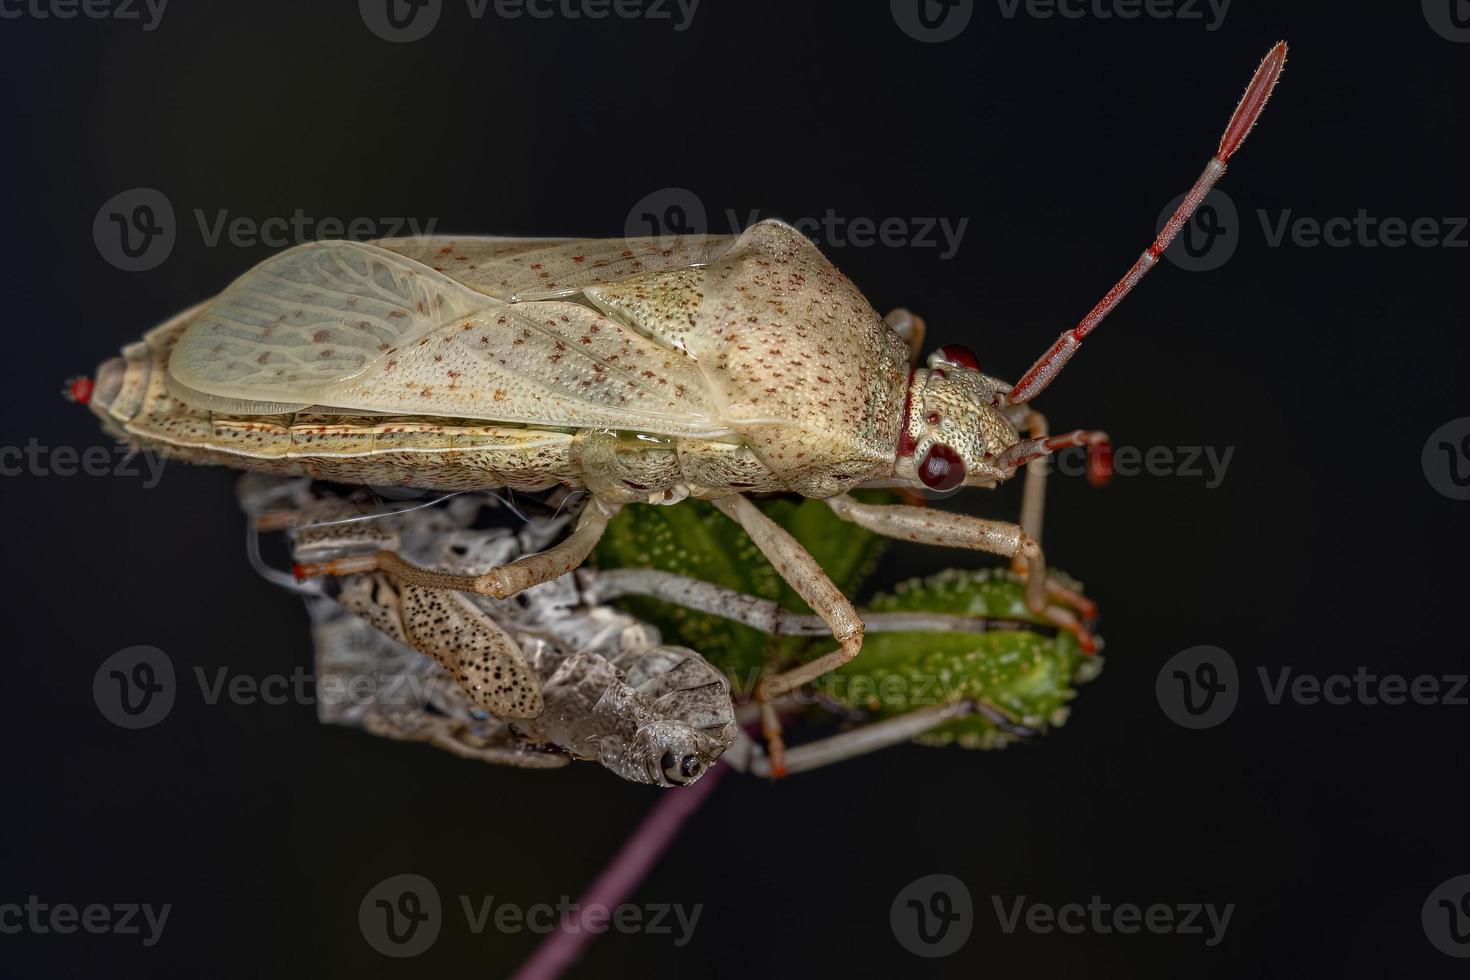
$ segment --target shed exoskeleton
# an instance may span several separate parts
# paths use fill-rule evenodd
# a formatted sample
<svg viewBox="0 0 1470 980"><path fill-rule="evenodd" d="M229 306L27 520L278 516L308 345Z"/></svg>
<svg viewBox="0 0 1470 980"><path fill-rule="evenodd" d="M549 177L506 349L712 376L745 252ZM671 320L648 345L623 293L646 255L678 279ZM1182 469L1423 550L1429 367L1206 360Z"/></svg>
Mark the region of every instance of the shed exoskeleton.
<svg viewBox="0 0 1470 980"><path fill-rule="evenodd" d="M425 743L467 758L525 768L558 768L573 760L594 760L626 779L664 787L689 785L697 781L733 742L738 732L727 677L694 650L662 642L657 629L591 600L573 577L504 601L397 584L378 572L299 583L265 565L251 549L262 574L305 595L313 621L319 713L323 721L355 725L382 736ZM279 480L253 475L241 481L239 496L255 530L286 531L296 560L318 560L389 547L445 572L474 572L509 560L558 536L566 517L536 517L520 529L475 526L489 495L461 495L432 506L387 507L366 493L343 496L306 480ZM483 681L523 710L515 717L498 717L476 702L469 679Z"/></svg>
<svg viewBox="0 0 1470 980"><path fill-rule="evenodd" d="M766 220L737 235L597 240L438 238L315 242L283 252L247 272L212 300L175 317L99 369L91 404L112 432L187 460L339 481L445 489L578 487L592 495L572 532L552 547L474 576L415 566L391 550L303 565L301 575L379 573L401 587L507 597L581 565L614 513L628 502L675 503L688 496L708 499L741 526L841 643L831 654L765 679L757 695L767 701L852 659L862 646L863 618L802 547L749 501L749 493L787 492L825 499L839 516L884 536L1006 555L1028 575L1027 606L1090 645L1090 603L1047 578L1039 538L1043 457L1067 445L1105 446L1104 434L1082 430L1054 436L1031 405L1088 335L1153 265L1213 186L1259 116L1285 65L1285 43L1274 46L1257 71L1208 165L1153 243L1086 317L1062 335L1015 386L983 373L970 350L946 345L915 367L923 324L901 310L885 319L809 241L786 224ZM1007 481L1025 467L1028 481L1020 523L981 519L916 506L863 504L847 494L858 486L897 486L940 491ZM480 675L468 663L458 672L482 706L505 717L535 718L541 707Z"/></svg>

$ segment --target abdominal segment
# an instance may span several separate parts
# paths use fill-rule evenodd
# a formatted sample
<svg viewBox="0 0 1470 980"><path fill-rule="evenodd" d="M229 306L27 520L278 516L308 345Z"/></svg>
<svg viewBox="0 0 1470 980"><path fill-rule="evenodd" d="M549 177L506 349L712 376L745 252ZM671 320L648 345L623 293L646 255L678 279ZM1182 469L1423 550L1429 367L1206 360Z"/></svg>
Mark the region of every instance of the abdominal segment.
<svg viewBox="0 0 1470 980"><path fill-rule="evenodd" d="M738 443L605 430L561 430L421 416L343 415L297 412L268 415L236 415L197 408L171 394L165 381L170 350L189 320L186 314L156 329L100 368L91 406L111 435L184 461L355 484L390 485L450 491L502 487L534 492L560 484L588 489L608 501L671 503L688 496L715 497L741 492L786 490L749 449Z"/></svg>

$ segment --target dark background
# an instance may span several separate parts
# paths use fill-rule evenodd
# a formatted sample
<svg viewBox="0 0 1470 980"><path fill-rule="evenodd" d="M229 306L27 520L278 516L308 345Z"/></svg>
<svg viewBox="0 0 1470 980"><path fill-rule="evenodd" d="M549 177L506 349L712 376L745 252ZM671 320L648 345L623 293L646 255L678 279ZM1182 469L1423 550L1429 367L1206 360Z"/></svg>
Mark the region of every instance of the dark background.
<svg viewBox="0 0 1470 980"><path fill-rule="evenodd" d="M371 34L351 2L170 4L156 30L113 20L0 19L5 126L5 337L0 444L108 445L89 414L59 400L57 386L271 253L270 247L206 246L193 215L436 218L438 232L620 236L638 199L667 186L697 193L718 232L737 214L971 219L959 250L851 245L826 249L881 310L906 304L928 318L931 343L969 343L991 372L1015 379L1139 254L1162 208L1203 166L1257 59L1281 36L1293 45L1283 85L1223 184L1239 210L1238 249L1223 266L1194 274L1167 262L1125 303L1041 402L1056 428L1105 427L1121 445L1236 449L1222 486L1183 476L1120 478L1102 492L1075 478L1053 481L1046 533L1049 555L1101 601L1109 664L1075 703L1071 723L1032 746L990 754L905 746L775 785L729 776L633 900L704 905L692 944L611 933L593 944L582 975L877 975L1174 976L1463 975L1464 964L1433 949L1419 919L1431 889L1470 868L1465 826L1465 706L1269 705L1255 672L1443 674L1466 672L1463 549L1470 506L1436 492L1419 463L1429 433L1466 410L1465 247L1272 246L1257 216L1450 218L1470 213L1465 181L1470 46L1438 35L1419 6L1235 2L1217 31L1200 20L1007 17L984 1L957 40L920 44L900 30L886 3L702 2L688 30L655 20L474 19L454 0L426 40L392 45ZM11 975L504 975L532 951L538 937L466 930L455 895L529 904L579 894L657 795L588 764L549 774L495 769L317 724L310 706L206 706L192 683L193 667L262 676L310 663L304 610L247 568L229 472L171 466L156 489L128 477L6 477L5 853L0 901L173 903L164 937L0 935L0 973ZM990 899L1022 895L1040 902L1235 903L1225 942L1210 949L1200 936L1003 934ZM434 949L412 961L385 960L362 941L356 905L374 882L404 871L433 879L449 919ZM90 680L103 658L134 643L167 650L186 682L170 717L145 732L114 728L93 705ZM892 936L888 905L910 880L939 871L961 877L975 898L975 932L962 952L938 962L912 957ZM1169 656L1200 643L1226 648L1243 674L1239 708L1218 728L1186 732L1159 710L1154 679ZM159 189L176 209L176 247L155 269L124 273L102 257L91 224L109 197L136 186ZM878 584L984 557L897 547ZM1020 486L962 497L971 512L1013 516Z"/></svg>

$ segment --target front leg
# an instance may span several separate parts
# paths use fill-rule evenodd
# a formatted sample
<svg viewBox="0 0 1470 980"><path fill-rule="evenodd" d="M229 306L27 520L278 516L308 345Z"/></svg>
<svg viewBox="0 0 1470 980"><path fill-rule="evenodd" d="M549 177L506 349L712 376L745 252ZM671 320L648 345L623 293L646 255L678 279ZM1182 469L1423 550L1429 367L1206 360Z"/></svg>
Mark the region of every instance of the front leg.
<svg viewBox="0 0 1470 980"><path fill-rule="evenodd" d="M840 645L837 650L813 661L763 680L757 691L758 698L769 701L852 660L861 649L864 624L857 610L800 543L742 495L714 499L713 504L742 527L781 576L817 614Z"/></svg>
<svg viewBox="0 0 1470 980"><path fill-rule="evenodd" d="M826 500L837 516L883 536L925 544L973 549L1024 561L1026 576L1026 605L1031 612L1074 634L1085 653L1096 653L1096 640L1071 611L1048 602L1048 587L1043 554L1039 543L1018 524L991 520L909 505L882 505L864 504L845 494Z"/></svg>
<svg viewBox="0 0 1470 980"><path fill-rule="evenodd" d="M785 755L781 724L773 702L783 694L851 661L862 648L863 622L855 608L806 549L790 534L769 518L744 496L735 495L713 500L714 506L739 523L780 575L819 616L839 643L837 649L813 661L763 679L756 688L756 698L761 704L761 723L770 754L772 774L780 776L785 774Z"/></svg>
<svg viewBox="0 0 1470 980"><path fill-rule="evenodd" d="M754 742L742 734L723 759L736 769L760 777L797 774L868 754L889 747L910 742L922 735L956 719L979 713L999 729L1026 737L1037 735L1034 730L1015 724L1001 711L988 703L972 700L960 700L917 709L896 717L876 722L785 750L784 773L777 773L773 763Z"/></svg>
<svg viewBox="0 0 1470 980"><path fill-rule="evenodd" d="M1020 522L1022 529L1040 544L1042 537L1046 482L1050 467L1050 454L1042 453L1037 455L1025 464L1022 489L1022 504ZM1047 593L1052 600L1072 609L1084 620L1096 619L1097 605L1079 593L1047 578ZM1050 438L1048 419L1041 413L1028 408L1020 423L1030 439L1044 441ZM1024 576L1028 575L1027 562L1019 556L1012 559L1012 570ZM1096 440L1088 443L1090 452L1096 451L1097 445L1106 443L1107 437L1102 433L1089 433L1088 437ZM1089 479L1096 484L1101 472L1089 467Z"/></svg>

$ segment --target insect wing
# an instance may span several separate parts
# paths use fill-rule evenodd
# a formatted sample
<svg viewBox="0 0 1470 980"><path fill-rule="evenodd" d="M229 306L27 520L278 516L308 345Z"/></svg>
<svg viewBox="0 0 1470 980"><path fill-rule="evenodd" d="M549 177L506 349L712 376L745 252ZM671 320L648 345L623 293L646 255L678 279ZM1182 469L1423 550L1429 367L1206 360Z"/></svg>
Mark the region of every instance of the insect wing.
<svg viewBox="0 0 1470 980"><path fill-rule="evenodd" d="M385 250L357 242L337 241L302 245L263 262L227 287L186 331L169 360L170 375L183 386L212 396L246 400L322 404L335 386L362 373L388 351L459 320L493 302L440 273Z"/></svg>
<svg viewBox="0 0 1470 980"><path fill-rule="evenodd" d="M375 244L423 263L482 293L509 302L564 297L599 283L616 281L666 269L706 264L725 253L735 241L734 236L706 236L701 235L626 239L530 239L495 237L441 237L382 239Z"/></svg>
<svg viewBox="0 0 1470 980"><path fill-rule="evenodd" d="M714 421L703 376L693 359L581 304L553 301L512 304L482 293L444 273L393 251L356 242L318 242L291 250L261 264L226 289L184 333L170 361L170 377L179 396L205 407L248 412L252 402L273 408L319 406L321 411L432 415L557 427L608 427L677 435L723 435L727 430Z"/></svg>

